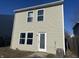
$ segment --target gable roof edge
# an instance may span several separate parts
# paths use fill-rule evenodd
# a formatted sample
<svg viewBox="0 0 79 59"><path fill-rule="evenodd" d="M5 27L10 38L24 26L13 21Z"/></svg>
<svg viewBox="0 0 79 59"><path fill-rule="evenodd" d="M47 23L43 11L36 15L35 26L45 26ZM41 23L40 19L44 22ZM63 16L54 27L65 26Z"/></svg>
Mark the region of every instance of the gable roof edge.
<svg viewBox="0 0 79 59"><path fill-rule="evenodd" d="M43 8L47 7L52 6L63 4L64 1L63 0L59 0L61 1L52 2L39 5L29 7L18 9L14 10L15 13L25 11L30 10Z"/></svg>

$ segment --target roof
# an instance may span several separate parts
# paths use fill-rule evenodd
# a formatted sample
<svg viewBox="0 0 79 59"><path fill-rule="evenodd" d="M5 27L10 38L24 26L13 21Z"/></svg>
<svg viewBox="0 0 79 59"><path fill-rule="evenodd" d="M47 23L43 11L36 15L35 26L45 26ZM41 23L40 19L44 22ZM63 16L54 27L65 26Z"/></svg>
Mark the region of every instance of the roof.
<svg viewBox="0 0 79 59"><path fill-rule="evenodd" d="M25 11L37 9L49 7L59 5L63 4L64 1L62 0L58 1L52 2L51 3L47 3L35 6L28 7L19 9L14 10L15 13Z"/></svg>

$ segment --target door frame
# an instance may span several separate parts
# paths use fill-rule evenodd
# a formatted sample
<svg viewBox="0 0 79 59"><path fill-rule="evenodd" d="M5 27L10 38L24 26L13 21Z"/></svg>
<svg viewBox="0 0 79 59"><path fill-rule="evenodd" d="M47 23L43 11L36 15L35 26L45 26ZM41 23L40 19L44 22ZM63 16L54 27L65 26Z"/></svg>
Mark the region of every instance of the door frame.
<svg viewBox="0 0 79 59"><path fill-rule="evenodd" d="M38 47L39 51L41 51L46 52L47 48L46 49L47 41L47 33L45 32L39 32L38 34L39 42ZM41 33L45 34L45 49L41 49L40 46L40 34L43 34Z"/></svg>

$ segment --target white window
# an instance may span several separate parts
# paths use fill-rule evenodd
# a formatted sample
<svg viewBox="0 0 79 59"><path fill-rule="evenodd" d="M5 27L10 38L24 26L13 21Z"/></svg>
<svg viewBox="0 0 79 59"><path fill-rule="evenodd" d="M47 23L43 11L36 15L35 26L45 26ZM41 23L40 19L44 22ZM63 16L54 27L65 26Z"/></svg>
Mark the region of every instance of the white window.
<svg viewBox="0 0 79 59"><path fill-rule="evenodd" d="M26 44L31 45L32 45L33 39L33 33L29 32L27 33L20 33L20 39L19 44L25 44L25 41L27 40L27 43ZM26 39L26 38L27 38L27 39Z"/></svg>
<svg viewBox="0 0 79 59"><path fill-rule="evenodd" d="M43 21L43 20L44 16L43 18L44 10L38 10L38 21Z"/></svg>
<svg viewBox="0 0 79 59"><path fill-rule="evenodd" d="M18 43L22 44L25 44L25 38L26 34L25 33L21 33L20 36L20 42Z"/></svg>
<svg viewBox="0 0 79 59"><path fill-rule="evenodd" d="M32 45L33 37L33 33L27 33L27 44Z"/></svg>
<svg viewBox="0 0 79 59"><path fill-rule="evenodd" d="M33 18L33 12L28 12L28 17L27 22L32 22Z"/></svg>

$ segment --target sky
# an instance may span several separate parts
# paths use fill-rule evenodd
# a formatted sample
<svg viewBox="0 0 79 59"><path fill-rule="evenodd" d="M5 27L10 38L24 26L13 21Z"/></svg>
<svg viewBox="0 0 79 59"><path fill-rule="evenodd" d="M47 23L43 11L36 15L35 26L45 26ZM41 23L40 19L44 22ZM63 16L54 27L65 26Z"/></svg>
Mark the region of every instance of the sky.
<svg viewBox="0 0 79 59"><path fill-rule="evenodd" d="M13 11L13 10L26 7L37 5L45 3L47 3L52 2L57 0L0 0L0 14L7 14L7 15L15 13ZM64 23L65 29L65 30L72 34L73 33L72 28L75 21L78 21L77 18L79 7L79 0L65 0L64 3L64 21L65 25Z"/></svg>
<svg viewBox="0 0 79 59"><path fill-rule="evenodd" d="M79 13L78 15L79 9L79 0L65 0L64 3L64 18L65 22L64 20L65 25L65 29L72 34L73 32L73 30L72 29L76 21L77 22L78 21L78 17Z"/></svg>

